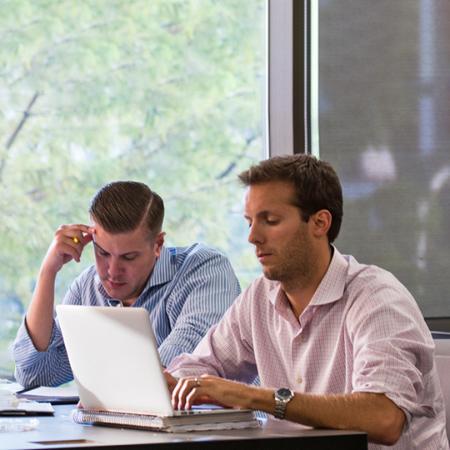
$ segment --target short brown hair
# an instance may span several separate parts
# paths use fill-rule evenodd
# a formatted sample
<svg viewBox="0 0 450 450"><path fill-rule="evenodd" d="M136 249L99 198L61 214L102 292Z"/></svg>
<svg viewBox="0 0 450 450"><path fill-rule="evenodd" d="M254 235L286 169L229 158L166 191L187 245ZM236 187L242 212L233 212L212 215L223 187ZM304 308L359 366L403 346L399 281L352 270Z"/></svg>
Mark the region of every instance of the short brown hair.
<svg viewBox="0 0 450 450"><path fill-rule="evenodd" d="M96 193L91 202L89 212L92 218L96 221L109 233L120 233L133 231L141 225L145 222L152 238L161 231L164 217L164 204L162 199L157 193L153 191L144 183L132 181L115 181L104 186Z"/></svg>
<svg viewBox="0 0 450 450"><path fill-rule="evenodd" d="M292 183L295 188L296 197L293 202L301 211L302 218L306 223L312 214L322 209L328 210L332 216L332 223L328 233L328 239L331 244L337 237L341 226L343 214L343 201L342 190L338 176L330 164L307 154L294 155L273 157L251 167L239 175L239 179L246 186L274 181L283 181Z"/></svg>

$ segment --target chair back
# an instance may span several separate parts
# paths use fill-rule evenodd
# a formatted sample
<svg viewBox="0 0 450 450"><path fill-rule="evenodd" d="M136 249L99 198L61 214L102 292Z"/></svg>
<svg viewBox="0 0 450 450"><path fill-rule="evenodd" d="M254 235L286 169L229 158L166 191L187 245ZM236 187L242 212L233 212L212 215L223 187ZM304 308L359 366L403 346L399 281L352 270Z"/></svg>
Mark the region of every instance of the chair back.
<svg viewBox="0 0 450 450"><path fill-rule="evenodd" d="M446 332L432 332L435 345L435 360L444 400L446 412L446 425L447 435L450 440L450 333Z"/></svg>

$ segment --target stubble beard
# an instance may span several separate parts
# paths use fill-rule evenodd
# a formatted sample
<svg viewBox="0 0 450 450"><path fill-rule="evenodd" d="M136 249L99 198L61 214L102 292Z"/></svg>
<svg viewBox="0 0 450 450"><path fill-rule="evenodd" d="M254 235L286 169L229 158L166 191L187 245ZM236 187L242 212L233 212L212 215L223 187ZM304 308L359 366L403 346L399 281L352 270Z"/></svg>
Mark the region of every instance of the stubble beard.
<svg viewBox="0 0 450 450"><path fill-rule="evenodd" d="M268 279L274 281L279 281L286 288L291 288L303 285L311 279L316 263L313 257L312 247L309 241L302 236L294 240L288 244L283 252L284 256L280 262L276 267L269 267L263 268L264 276Z"/></svg>

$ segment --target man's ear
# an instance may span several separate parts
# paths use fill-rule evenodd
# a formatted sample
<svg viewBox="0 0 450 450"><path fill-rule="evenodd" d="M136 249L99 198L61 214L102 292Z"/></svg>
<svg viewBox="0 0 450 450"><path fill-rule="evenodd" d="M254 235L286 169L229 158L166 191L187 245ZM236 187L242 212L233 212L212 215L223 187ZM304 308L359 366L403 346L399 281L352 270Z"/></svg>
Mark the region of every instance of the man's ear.
<svg viewBox="0 0 450 450"><path fill-rule="evenodd" d="M322 237L326 237L332 223L332 216L330 212L326 209L322 209L313 214L310 218L312 222L313 226L313 232L314 236L319 238Z"/></svg>
<svg viewBox="0 0 450 450"><path fill-rule="evenodd" d="M165 234L167 233L163 232L161 232L155 237L154 246L155 254L158 258L160 256L162 248L164 244Z"/></svg>

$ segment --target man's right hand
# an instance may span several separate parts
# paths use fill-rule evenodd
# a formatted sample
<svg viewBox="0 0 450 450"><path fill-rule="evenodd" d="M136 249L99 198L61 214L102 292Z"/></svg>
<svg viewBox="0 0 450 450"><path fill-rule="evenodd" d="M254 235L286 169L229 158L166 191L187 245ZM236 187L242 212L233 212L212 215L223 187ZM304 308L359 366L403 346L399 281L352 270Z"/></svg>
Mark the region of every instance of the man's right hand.
<svg viewBox="0 0 450 450"><path fill-rule="evenodd" d="M73 224L69 225L61 225L56 232L53 240L49 248L42 264L42 270L48 273L56 274L61 269L63 265L72 260L79 262L85 245L92 241L92 236L94 232L94 228L87 225L79 224Z"/></svg>
<svg viewBox="0 0 450 450"><path fill-rule="evenodd" d="M42 263L31 302L27 311L25 323L29 335L35 347L39 351L45 351L48 347L51 337L53 327L55 282L57 273L61 269L63 265L72 260L79 262L84 248L92 239L95 231L93 227L80 224L73 224L71 225L63 225L59 227Z"/></svg>

